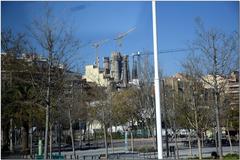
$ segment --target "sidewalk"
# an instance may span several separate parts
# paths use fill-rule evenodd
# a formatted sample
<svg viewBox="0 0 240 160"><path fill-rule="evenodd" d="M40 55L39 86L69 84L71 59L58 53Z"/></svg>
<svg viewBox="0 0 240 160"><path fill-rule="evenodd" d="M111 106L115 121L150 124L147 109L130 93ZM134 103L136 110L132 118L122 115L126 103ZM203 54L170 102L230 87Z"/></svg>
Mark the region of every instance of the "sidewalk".
<svg viewBox="0 0 240 160"><path fill-rule="evenodd" d="M96 157L100 155L105 154L105 148L101 148L101 149L92 150L80 151L76 151L76 155L79 155L79 157L84 157L82 156L89 157ZM128 153L128 158L131 158L133 155L129 154L131 153L130 151L126 152L124 147L116 147L118 148L114 148L114 153L111 148L108 148L108 154L112 154L113 153L117 155L118 153L120 156L124 153ZM141 159L156 158L157 153L152 152L150 153L139 153L133 152L135 153L134 155L134 159L138 157L139 158ZM216 151L216 148L214 147L206 147L202 149L203 155L203 157L207 157L211 156L211 152ZM179 152L180 157L183 158L190 158L190 153L189 149L180 149ZM230 147L223 147L223 151L224 155L230 153ZM196 157L198 154L198 149L193 147L192 152L193 157ZM62 152L62 155L66 155L68 159L69 157L70 159L70 155L72 155L72 152ZM233 146L233 152L238 153L239 149L239 146ZM166 157L166 152L164 152L164 157ZM123 157L127 158L126 156Z"/></svg>

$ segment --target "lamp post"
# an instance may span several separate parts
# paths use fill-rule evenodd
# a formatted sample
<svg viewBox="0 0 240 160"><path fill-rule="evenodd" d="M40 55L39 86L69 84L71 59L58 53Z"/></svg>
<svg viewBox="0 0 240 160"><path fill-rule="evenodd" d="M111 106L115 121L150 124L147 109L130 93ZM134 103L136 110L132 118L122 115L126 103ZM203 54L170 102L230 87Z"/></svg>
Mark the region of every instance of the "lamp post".
<svg viewBox="0 0 240 160"><path fill-rule="evenodd" d="M163 157L162 139L162 130L161 117L160 100L160 90L159 83L158 66L158 57L157 36L157 32L156 15L156 1L154 0L152 0L152 11L153 29L153 39L154 57L154 68L155 76L154 80L155 88L155 102L156 112L156 116L157 140L158 158L158 159L162 159Z"/></svg>

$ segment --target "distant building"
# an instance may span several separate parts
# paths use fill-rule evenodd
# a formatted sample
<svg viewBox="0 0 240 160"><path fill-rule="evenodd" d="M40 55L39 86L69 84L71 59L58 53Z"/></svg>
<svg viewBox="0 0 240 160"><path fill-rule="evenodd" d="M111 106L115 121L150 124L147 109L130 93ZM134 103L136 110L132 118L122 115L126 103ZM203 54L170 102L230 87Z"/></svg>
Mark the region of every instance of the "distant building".
<svg viewBox="0 0 240 160"><path fill-rule="evenodd" d="M203 77L202 83L204 84L204 88L210 89L208 88L213 88L214 84L214 76L212 75L207 75ZM223 88L226 84L226 82L227 82L225 77L223 76L218 75L216 76L217 82L217 86L218 84L219 88Z"/></svg>
<svg viewBox="0 0 240 160"><path fill-rule="evenodd" d="M120 52L114 52L111 54L111 58L109 61L109 57L104 57L103 68L103 69L94 65L86 65L85 68L85 75L82 77L85 78L87 82L94 82L99 85L102 86L106 87L110 85L112 83L114 83L121 87L126 87L129 81L129 73L128 56L122 56Z"/></svg>
<svg viewBox="0 0 240 160"><path fill-rule="evenodd" d="M99 68L94 65L86 65L85 68L85 75L82 77L85 78L87 82L94 82L99 85L102 86L107 87L110 83L109 79L105 77L104 71L101 71L100 68Z"/></svg>
<svg viewBox="0 0 240 160"><path fill-rule="evenodd" d="M111 77L113 77L115 82L119 82L121 79L122 63L121 64L122 60L122 57L120 53L121 52L113 52L111 55L111 69L110 74L111 72Z"/></svg>
<svg viewBox="0 0 240 160"><path fill-rule="evenodd" d="M230 74L230 75L227 79L226 89L226 93L229 95L230 99L230 107L233 109L237 109L239 106L239 92L240 94L239 89L240 89L239 85L240 87L239 80L239 72L237 71L235 71Z"/></svg>
<svg viewBox="0 0 240 160"><path fill-rule="evenodd" d="M178 93L182 93L182 92L186 91L189 86L189 83L186 75L180 73L176 73L175 75L171 77L167 77L164 79L165 83L165 85L170 87L170 88L174 90Z"/></svg>
<svg viewBox="0 0 240 160"><path fill-rule="evenodd" d="M238 71L234 71L228 76L217 76L217 83L219 87L219 89L221 89L222 94L224 94L228 96L229 97L230 105L231 108L238 107L239 103L239 73ZM214 83L213 79L213 75L208 75L204 77L204 79L203 83L205 88L211 90L213 93L213 87Z"/></svg>

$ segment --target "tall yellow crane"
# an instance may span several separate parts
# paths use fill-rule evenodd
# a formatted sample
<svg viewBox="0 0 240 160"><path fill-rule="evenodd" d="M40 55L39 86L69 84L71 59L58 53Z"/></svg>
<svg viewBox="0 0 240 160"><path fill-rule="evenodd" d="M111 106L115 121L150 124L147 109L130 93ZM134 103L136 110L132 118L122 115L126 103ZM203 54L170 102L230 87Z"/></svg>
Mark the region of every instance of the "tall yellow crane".
<svg viewBox="0 0 240 160"><path fill-rule="evenodd" d="M103 45L105 43L109 41L109 39L106 39L102 40L92 43L92 47L96 49L96 62L95 62L97 67L99 67L99 59L98 55L99 47Z"/></svg>
<svg viewBox="0 0 240 160"><path fill-rule="evenodd" d="M113 39L116 41L119 48L122 46L122 41L124 37L128 35L128 34L136 29L136 27L134 27L130 29L126 32L118 34L119 35L115 38Z"/></svg>

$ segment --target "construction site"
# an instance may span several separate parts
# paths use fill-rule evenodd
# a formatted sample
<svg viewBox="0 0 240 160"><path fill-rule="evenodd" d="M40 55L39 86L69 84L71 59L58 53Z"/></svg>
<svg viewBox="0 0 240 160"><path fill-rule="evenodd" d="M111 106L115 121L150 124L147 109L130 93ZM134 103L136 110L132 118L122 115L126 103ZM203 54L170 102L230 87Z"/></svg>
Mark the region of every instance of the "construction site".
<svg viewBox="0 0 240 160"><path fill-rule="evenodd" d="M103 57L99 57L99 47L100 47L105 43L109 41L109 39L102 40L92 44L92 47L96 49L96 55L95 62L94 64L90 64L85 66L85 73L83 77L84 78L85 78L87 82L93 82L101 86L106 87L110 85L119 88L124 88L128 86L129 85L139 85L140 63L140 56L145 55L143 56L148 56L148 54L137 51L137 52L129 54L123 54L123 53L119 51L121 48L123 39L131 32L135 30L135 28L131 28L131 29L124 33L119 34L116 38L112 39L116 41L118 47L117 51L113 51L110 55L111 56ZM100 59L102 58L103 62L101 65ZM145 61L149 59L145 57L146 59Z"/></svg>
<svg viewBox="0 0 240 160"><path fill-rule="evenodd" d="M94 1L64 2L2 2L1 53L1 159L80 159L84 160L93 159L185 159L207 159L232 160L239 159L239 146L240 142L239 123L239 44L238 22L239 2L170 2L151 0L153 1L134 1L98 2Z"/></svg>

